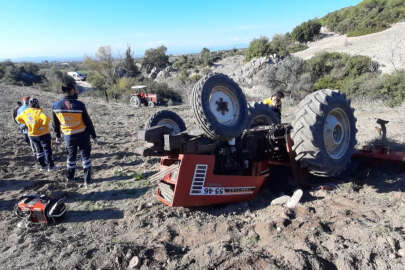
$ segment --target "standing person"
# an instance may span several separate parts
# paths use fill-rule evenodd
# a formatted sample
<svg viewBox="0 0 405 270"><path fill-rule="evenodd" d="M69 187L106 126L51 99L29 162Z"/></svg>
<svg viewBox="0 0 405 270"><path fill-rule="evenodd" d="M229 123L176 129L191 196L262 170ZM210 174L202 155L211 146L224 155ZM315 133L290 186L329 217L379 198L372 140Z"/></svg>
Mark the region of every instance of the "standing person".
<svg viewBox="0 0 405 270"><path fill-rule="evenodd" d="M22 102L18 101L17 100L17 105L13 110L13 114L12 112L13 116L13 120L18 124L20 124L14 119L17 117L17 113L18 109L22 106Z"/></svg>
<svg viewBox="0 0 405 270"><path fill-rule="evenodd" d="M65 95L66 96L52 105L53 115L53 128L56 133L57 141L58 143L62 134L64 135L64 139L67 152L67 181L73 181L75 173L77 150L79 149L81 156L84 173L84 182L86 186L91 180L91 160L90 156L91 148L90 135L97 144L97 138L93 124L88 114L84 103L78 100L78 92L74 81L66 80L62 86L62 90Z"/></svg>
<svg viewBox="0 0 405 270"><path fill-rule="evenodd" d="M276 93L271 96L271 97L264 100L263 103L273 107L274 110L277 114L280 119L281 119L281 108L282 104L281 99L284 98L284 93L281 91L277 91Z"/></svg>
<svg viewBox="0 0 405 270"><path fill-rule="evenodd" d="M28 134L28 130L26 125L24 124L18 123L20 130L24 137L24 141L32 148L34 155L35 153L35 151L29 139ZM30 97L28 96L22 98L22 105L18 108L16 112L16 116L13 118L16 119L16 117L24 112L29 107L29 103Z"/></svg>
<svg viewBox="0 0 405 270"><path fill-rule="evenodd" d="M36 156L42 170L54 171L58 169L54 164L52 156L51 142L50 129L49 130L50 118L45 114L44 114L42 109L40 108L38 99L34 98L30 102L30 107L24 111L16 117L16 121L21 124L23 124L27 127L28 133L29 138L33 145L36 151Z"/></svg>

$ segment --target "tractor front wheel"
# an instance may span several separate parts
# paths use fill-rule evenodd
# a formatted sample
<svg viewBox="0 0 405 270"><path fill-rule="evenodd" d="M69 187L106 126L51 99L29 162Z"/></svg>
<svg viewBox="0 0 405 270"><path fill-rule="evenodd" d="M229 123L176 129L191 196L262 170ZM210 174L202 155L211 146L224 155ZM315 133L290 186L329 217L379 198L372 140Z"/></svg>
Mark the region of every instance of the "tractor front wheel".
<svg viewBox="0 0 405 270"><path fill-rule="evenodd" d="M260 126L265 126L267 125L280 123L280 119L278 115L271 106L268 105L263 103L258 103L256 102L253 106L249 108L249 119L248 123L247 128L251 129Z"/></svg>
<svg viewBox="0 0 405 270"><path fill-rule="evenodd" d="M186 130L186 126L184 122L181 117L177 114L171 111L165 110L161 110L152 115L145 124L145 129L147 129L158 125L165 126L171 129L172 130L171 135L174 135L178 133L182 132Z"/></svg>

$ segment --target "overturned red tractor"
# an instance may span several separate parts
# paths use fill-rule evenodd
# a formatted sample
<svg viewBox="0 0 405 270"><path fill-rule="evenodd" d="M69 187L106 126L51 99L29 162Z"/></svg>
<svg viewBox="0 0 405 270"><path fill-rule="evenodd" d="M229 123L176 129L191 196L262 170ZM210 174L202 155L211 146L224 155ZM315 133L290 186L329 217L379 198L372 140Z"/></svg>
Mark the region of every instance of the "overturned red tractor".
<svg viewBox="0 0 405 270"><path fill-rule="evenodd" d="M349 100L339 91L325 89L317 91L307 96L298 104L295 119L292 123L281 123L270 106L259 103L249 107L241 89L233 80L222 74L215 74L203 78L193 87L191 102L195 121L202 131L203 135L195 136L188 134L183 120L175 112L161 111L154 115L146 124L146 129L139 133L139 137L147 142L147 146L138 149L139 153L145 156L161 156L160 171L149 180L157 182L156 197L167 206L182 206L189 207L234 202L252 199L260 189L265 180L271 180L275 166L289 167L297 184L302 185L307 183L308 176L313 175L327 177L340 175L348 166L355 152L356 138L356 120ZM356 155L362 157L368 156L366 152L357 151Z"/></svg>

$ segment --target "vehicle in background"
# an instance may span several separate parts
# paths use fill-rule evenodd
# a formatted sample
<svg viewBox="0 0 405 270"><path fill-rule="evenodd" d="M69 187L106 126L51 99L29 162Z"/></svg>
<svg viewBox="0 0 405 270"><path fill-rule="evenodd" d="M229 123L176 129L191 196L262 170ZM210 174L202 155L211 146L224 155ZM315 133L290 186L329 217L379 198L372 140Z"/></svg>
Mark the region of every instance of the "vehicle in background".
<svg viewBox="0 0 405 270"><path fill-rule="evenodd" d="M84 74L80 72L76 72L76 71L74 72L67 72L67 74L75 80L78 81L85 81L87 77L87 74Z"/></svg>
<svg viewBox="0 0 405 270"><path fill-rule="evenodd" d="M130 104L135 107L139 107L142 105L150 107L153 107L158 104L157 99L157 95L148 93L147 88L145 85L135 85L137 86L132 86L131 89L134 89L134 93L131 96L130 100Z"/></svg>

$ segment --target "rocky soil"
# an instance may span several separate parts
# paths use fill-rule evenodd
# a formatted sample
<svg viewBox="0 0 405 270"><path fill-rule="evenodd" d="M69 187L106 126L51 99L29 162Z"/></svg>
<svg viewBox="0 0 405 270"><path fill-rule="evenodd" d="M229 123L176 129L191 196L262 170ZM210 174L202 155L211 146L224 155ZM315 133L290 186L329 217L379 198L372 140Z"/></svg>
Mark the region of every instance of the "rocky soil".
<svg viewBox="0 0 405 270"><path fill-rule="evenodd" d="M327 179L320 182L315 180L313 189L305 190L301 202L295 209L289 210L282 206L269 204L281 193L277 192L277 181L285 181L287 176L281 174L266 185L254 200L227 205L197 208L168 208L154 199L154 186L148 183L147 177L157 172L159 158L143 158L135 154L135 148L143 144L137 138L136 133L143 125L147 117L162 108L147 109L143 108L135 109L123 104L108 104L94 98L81 98L87 105L101 142L93 147L94 182L86 189L82 186L81 171L78 180L67 184L64 179L64 169L55 173L40 172L27 146L23 143L11 116L15 101L25 95L37 96L49 115L50 104L57 99L56 95L27 88L0 86L0 229L1 253L0 264L5 269L257 269L402 269L405 262L405 194L404 173L380 170L372 170L362 186L353 185L353 175L343 179ZM63 194L67 197L68 213L61 223L49 226L30 224L17 226L22 221L13 214L13 207L19 197L30 193ZM374 138L375 116L389 120L388 128L389 136L404 144L405 107L388 108L377 102L353 102L356 110L359 146ZM169 107L182 116L188 126L192 127L192 119L187 106ZM62 147L55 146L56 165L64 168L66 156ZM292 121L294 107L285 107L284 116L285 121Z"/></svg>

